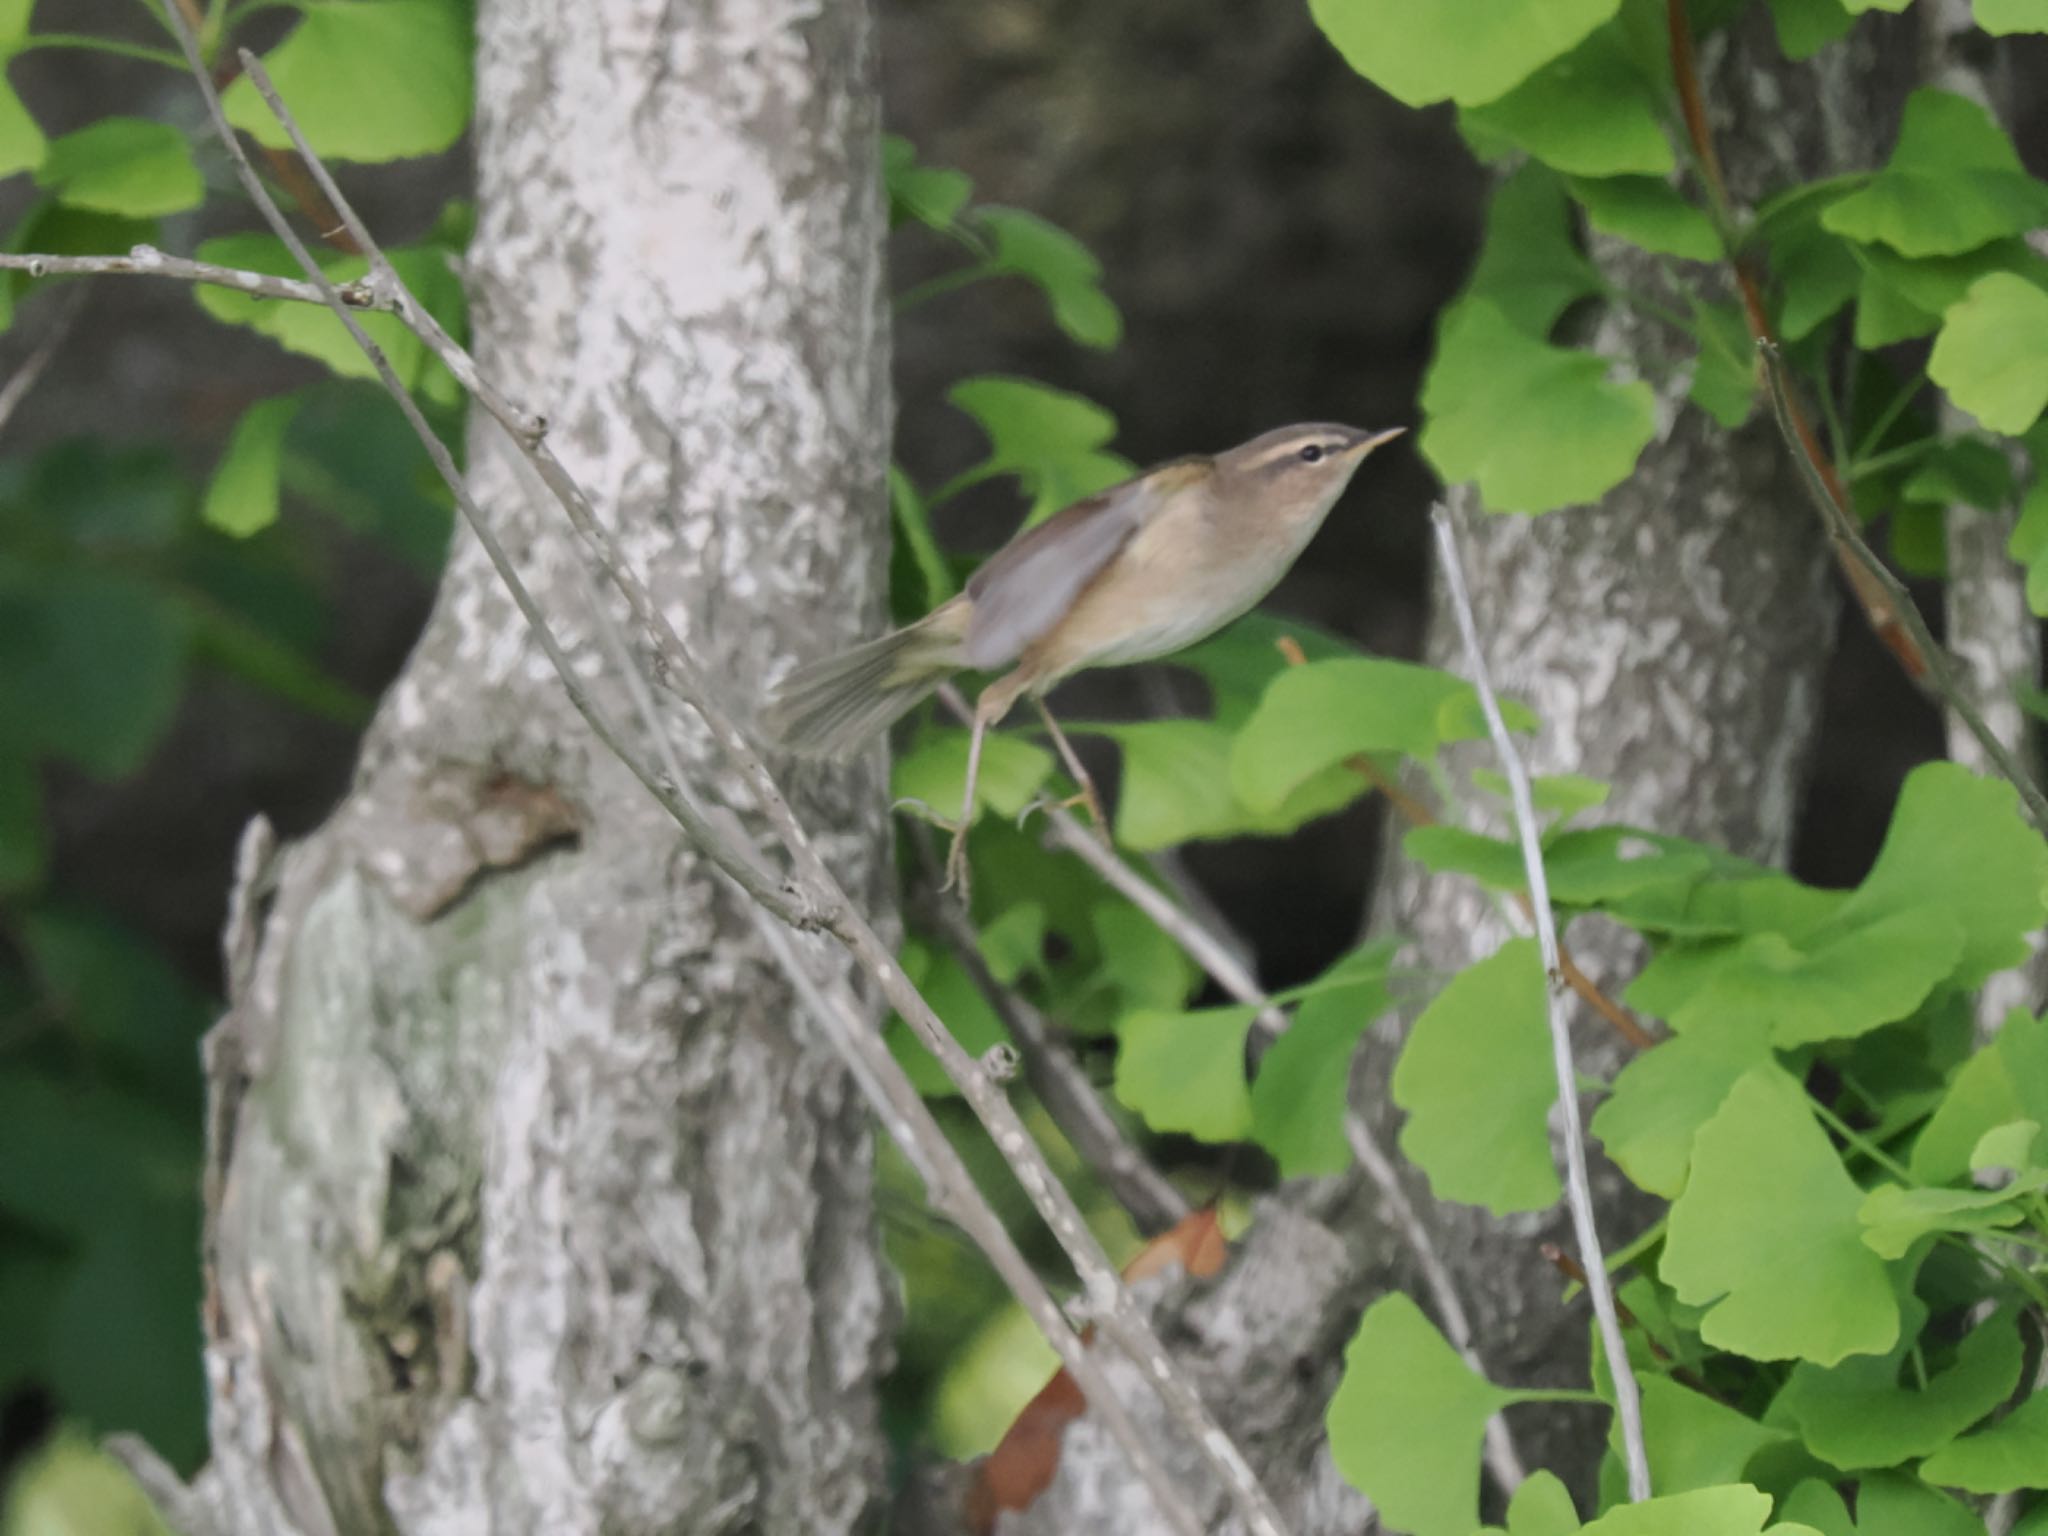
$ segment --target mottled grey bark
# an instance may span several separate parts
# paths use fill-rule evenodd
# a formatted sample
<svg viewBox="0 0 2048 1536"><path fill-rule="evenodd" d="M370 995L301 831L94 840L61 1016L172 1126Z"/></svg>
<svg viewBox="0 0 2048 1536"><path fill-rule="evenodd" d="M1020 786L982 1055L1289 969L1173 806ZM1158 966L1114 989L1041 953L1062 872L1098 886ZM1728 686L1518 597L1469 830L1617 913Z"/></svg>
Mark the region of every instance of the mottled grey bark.
<svg viewBox="0 0 2048 1536"><path fill-rule="evenodd" d="M851 1532L871 1516L884 1479L873 1383L886 1358L893 1302L872 1233L867 1116L844 1070L805 1024L742 913L653 802L590 737L473 542L459 542L432 623L368 737L353 792L324 828L245 882L233 1012L214 1037L208 1327L215 1457L197 1492L220 1529L238 1533ZM514 398L552 417L557 448L739 713L769 671L875 622L883 573L887 400L873 43L864 5L762 0L738 6L488 0L479 18L479 226L468 273L480 366ZM592 673L587 580L513 459L485 426L472 433L472 486ZM872 764L804 783L797 806L870 909L888 903L883 790ZM700 741L686 755L703 779L733 794Z"/></svg>
<svg viewBox="0 0 2048 1536"><path fill-rule="evenodd" d="M1684 403L1689 347L1653 322L1616 310L1599 320L1594 344L1657 384L1659 433L1632 478L1598 506L1532 518L1464 516L1464 551L1496 684L1531 704L1545 723L1531 754L1535 772L1583 771L1615 785L1607 816L1697 838L1772 862L1788 852L1839 602L1824 539L1766 412L1732 435ZM1306 1534L1364 1529L1358 1500L1340 1495L1320 1440L1320 1418L1348 1329L1365 1301L1390 1285L1426 1295L1355 1173L1330 1190L1285 1189L1246 1238L1243 1255L1213 1290L1177 1313L1209 1356L1210 1383ZM1883 87L1869 30L1806 67L1783 63L1761 11L1705 50L1701 67L1736 197L1868 161L1871 96ZM1564 1211L1510 1219L1433 1201L1417 1175L1414 1198L1463 1293L1488 1370L1503 1382L1585 1384L1587 1332L1583 1303L1559 1305L1560 1279L1538 1250L1546 1240L1572 1247ZM1507 929L1476 888L1392 860L1381 886L1376 926L1410 935L1415 963L1446 973L1492 951ZM1556 1469L1585 1494L1600 1450L1605 1415L1533 1408L1510 1417L1525 1462ZM1094 1437L1071 1434L1054 1498L1004 1532L1069 1530L1082 1493L1103 1508L1122 1482ZM1355 1083L1370 1122L1390 1146L1398 1120L1385 1095L1400 1033L1391 1020L1369 1040ZM1582 925L1570 938L1581 965L1619 990L1637 959L1627 936ZM1668 282L1659 263L1606 243L1595 254L1621 287L1658 294ZM1576 1027L1586 1071L1611 1072L1621 1054L1611 1030L1582 1011ZM1633 1236L1618 1175L1595 1159L1611 1243ZM1427 631L1426 660L1461 667L1453 616L1439 610ZM1129 1499L1122 1532L1153 1531ZM1710 270L1691 269L1685 283L1713 283ZM1285 1423L1288 1433L1268 1438L1258 1427Z"/></svg>

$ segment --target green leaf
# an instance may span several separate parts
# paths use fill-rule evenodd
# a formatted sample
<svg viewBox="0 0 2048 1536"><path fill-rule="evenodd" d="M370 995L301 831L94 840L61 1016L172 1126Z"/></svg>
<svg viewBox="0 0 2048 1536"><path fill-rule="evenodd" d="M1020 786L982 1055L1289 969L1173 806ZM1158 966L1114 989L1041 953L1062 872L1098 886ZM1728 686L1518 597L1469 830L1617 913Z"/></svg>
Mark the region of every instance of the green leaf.
<svg viewBox="0 0 2048 1536"><path fill-rule="evenodd" d="M206 490L201 514L208 524L232 536L245 537L269 527L279 516L280 476L284 436L298 408L297 397L287 396L262 401L245 411Z"/></svg>
<svg viewBox="0 0 2048 1536"><path fill-rule="evenodd" d="M1871 873L1837 915L1840 925L1867 923L1894 915L1917 913L1930 921L1943 917L1960 926L1965 942L1954 980L1963 988L1974 988L1994 974L2027 959L2027 936L2048 916L2048 845L2022 816L2016 791L2002 780L1982 777L1955 763L1933 762L1914 769L1904 781L1887 834Z"/></svg>
<svg viewBox="0 0 2048 1536"><path fill-rule="evenodd" d="M1665 949L1640 974L1628 993L1635 1004L1662 1015L1682 1034L1709 1023L1747 1016L1765 1024L1778 1048L1853 1037L1910 1015L1956 968L1964 942L1956 923L1933 912L1902 912L1860 926L1841 920L1798 942L1774 931Z"/></svg>
<svg viewBox="0 0 2048 1536"><path fill-rule="evenodd" d="M1972 1511L1909 1474L1883 1473L1864 1478L1858 1487L1859 1536L1985 1536L1985 1525Z"/></svg>
<svg viewBox="0 0 2048 1536"><path fill-rule="evenodd" d="M1720 241L1710 218L1661 176L1616 176L1600 178L1574 177L1570 183L1571 195L1584 207L1593 229L1627 241L1647 251L1698 261L1712 261L1720 255Z"/></svg>
<svg viewBox="0 0 2048 1536"><path fill-rule="evenodd" d="M1501 180L1490 203L1480 255L1460 297L1482 298L1493 304L1519 328L1536 337L1545 339L1569 305L1603 290L1601 277L1578 246L1563 179L1537 163L1527 163Z"/></svg>
<svg viewBox="0 0 2048 1536"><path fill-rule="evenodd" d="M1674 1494L1741 1481L1752 1459L1765 1449L1790 1443L1794 1437L1783 1429L1764 1425L1743 1413L1659 1374L1644 1374L1640 1379L1645 1444L1649 1455L1652 1487ZM1610 1446L1618 1451L1621 1441L1619 1419L1610 1427Z"/></svg>
<svg viewBox="0 0 2048 1536"><path fill-rule="evenodd" d="M2027 1193L2048 1183L2048 1172L2036 1179L2025 1181L2011 1189L1969 1191L1935 1188L1908 1188L1893 1184L1880 1185L1868 1192L1858 1213L1865 1226L1864 1241L1876 1254L1888 1259L1899 1259L1921 1238L1938 1232L1972 1233L2014 1226L2025 1219L2026 1212L2009 1195Z"/></svg>
<svg viewBox="0 0 2048 1536"><path fill-rule="evenodd" d="M1008 1034L978 986L951 953L936 952L915 938L905 940L899 958L904 970L960 1046L977 1059L992 1046L1009 1040ZM959 1092L940 1063L902 1017L892 1013L884 1027L889 1049L922 1095L934 1098L952 1097Z"/></svg>
<svg viewBox="0 0 2048 1536"><path fill-rule="evenodd" d="M1124 774L1115 814L1116 841L1139 852L1156 850L1189 841L1248 834L1280 835L1353 802L1367 791L1364 779L1338 763L1296 785L1276 807L1249 807L1234 793L1231 772L1235 734L1212 721L1181 718L1092 727L1114 737L1122 746Z"/></svg>
<svg viewBox="0 0 2048 1536"><path fill-rule="evenodd" d="M1859 248L1821 226L1820 213L1827 203L1843 195L1840 186L1829 188L1825 199L1803 198L1760 217L1759 229L1767 242L1778 295L1778 329L1788 343L1804 339L1857 295L1864 281L1864 268L1858 259Z"/></svg>
<svg viewBox="0 0 2048 1536"><path fill-rule="evenodd" d="M1441 0L1420 8L1395 0L1311 0L1311 15L1355 71L1413 108L1450 98L1467 107L1497 99L1550 60L1564 54L1615 14L1620 0Z"/></svg>
<svg viewBox="0 0 2048 1536"><path fill-rule="evenodd" d="M1414 664L1369 657L1343 657L1287 668L1275 674L1252 716L1237 733L1230 760L1230 787L1240 801L1256 810L1275 811L1323 771L1358 753L1392 752L1429 759L1444 741L1474 736L1450 711L1453 704L1476 698L1469 684L1446 672Z"/></svg>
<svg viewBox="0 0 2048 1536"><path fill-rule="evenodd" d="M1917 1390L1900 1385L1899 1374L1908 1346L1903 1344L1885 1356L1858 1356L1829 1369L1803 1362L1795 1367L1773 1410L1788 1416L1813 1454L1846 1471L1890 1467L1937 1451L2003 1403L2018 1381L2023 1356L2015 1315L2008 1307L1976 1327L1958 1346L1954 1363Z"/></svg>
<svg viewBox="0 0 2048 1536"><path fill-rule="evenodd" d="M1756 351L1741 310L1732 305L1708 305L1695 300L1691 309L1700 345L1687 397L1727 430L1735 430L1746 422L1755 404L1757 384Z"/></svg>
<svg viewBox="0 0 2048 1536"><path fill-rule="evenodd" d="M1479 1448L1487 1421L1514 1398L1473 1372L1407 1296L1394 1292L1371 1304L1345 1352L1344 1371L1325 1418L1331 1457L1344 1477L1374 1502L1386 1526L1418 1536L1468 1536L1478 1523Z"/></svg>
<svg viewBox="0 0 2048 1536"><path fill-rule="evenodd" d="M911 751L892 764L892 794L897 800L917 800L942 817L957 818L965 790L970 733L962 728L934 728L921 733ZM986 732L977 779L973 821L986 809L1013 820L1033 801L1053 769L1053 755L1014 733Z"/></svg>
<svg viewBox="0 0 2048 1536"><path fill-rule="evenodd" d="M1596 28L1578 47L1542 66L1508 93L1484 105L1466 108L1465 120L1483 136L1502 139L1560 171L1579 176L1665 175L1676 165L1653 88L1636 67L1617 26Z"/></svg>
<svg viewBox="0 0 2048 1536"><path fill-rule="evenodd" d="M1861 1194L1815 1120L1799 1087L1782 1070L1766 1065L1742 1077L1695 1138L1689 1183L1672 1206L1658 1273L1684 1303L1708 1307L1699 1330L1708 1343L1758 1360L1801 1358L1829 1366L1849 1355L1889 1351L1899 1334L1899 1314L1885 1264L1862 1243ZM1801 1256L1797 1265L1784 1263L1788 1252Z"/></svg>
<svg viewBox="0 0 2048 1536"><path fill-rule="evenodd" d="M1619 1506L1583 1528L1581 1536L1758 1536L1770 1514L1771 1499L1751 1486L1738 1484L1688 1491Z"/></svg>
<svg viewBox="0 0 2048 1536"><path fill-rule="evenodd" d="M47 151L47 143L37 123L5 78L0 75L0 177L34 169L42 163Z"/></svg>
<svg viewBox="0 0 2048 1536"><path fill-rule="evenodd" d="M1426 1173L1438 1198L1485 1205L1497 1214L1549 1208L1561 1193L1546 1124L1556 1093L1547 1022L1544 975L1534 940L1514 940L1454 978L1416 1020L1392 1077L1392 1098L1408 1115L1399 1135L1401 1150Z"/></svg>
<svg viewBox="0 0 2048 1536"><path fill-rule="evenodd" d="M2037 1390L1996 1423L1954 1442L1929 1457L1919 1468L1924 1481L1977 1494L1997 1494L2019 1490L2048 1488L2048 1392Z"/></svg>
<svg viewBox="0 0 2048 1536"><path fill-rule="evenodd" d="M1543 848L1546 878L1554 906L1598 907L1662 887L1689 889L1710 872L1712 864L1707 852L1625 826L1606 826L1557 832L1545 838ZM1435 872L1468 874L1496 890L1521 891L1526 888L1526 870L1518 842L1445 826L1414 828L1403 839L1403 851Z"/></svg>
<svg viewBox="0 0 2048 1536"><path fill-rule="evenodd" d="M107 117L52 142L36 173L37 184L52 189L60 201L81 208L128 217L151 217L195 207L204 199L204 185L183 134L167 124L132 117Z"/></svg>
<svg viewBox="0 0 2048 1536"><path fill-rule="evenodd" d="M1182 1009L1201 975L1177 944L1163 932L1152 918L1128 902L1115 899L1102 901L1090 912L1090 926L1096 937L1102 959L1101 974L1127 1008Z"/></svg>
<svg viewBox="0 0 2048 1536"><path fill-rule="evenodd" d="M2048 616L2048 473L2042 473L2043 458L2037 450L2035 455L2036 477L2022 504L2020 516L2008 543L2008 552L2015 560L2028 567L2026 591L2029 608L2038 616ZM2037 717L2044 712L2036 709Z"/></svg>
<svg viewBox="0 0 2048 1536"><path fill-rule="evenodd" d="M1773 1059L1767 1033L1761 1021L1736 1014L1707 1028L1672 1036L1629 1061L1614 1080L1610 1094L1594 1114L1589 1126L1615 1164L1640 1188L1674 1200L1684 1188L1696 1132L1717 1114L1730 1089L1749 1072Z"/></svg>
<svg viewBox="0 0 2048 1536"><path fill-rule="evenodd" d="M215 318L252 329L291 351L317 359L344 378L377 379L376 371L337 318L323 306L276 302L231 289L201 287L193 290L199 305ZM453 378L394 314L364 311L355 317L366 334L378 345L406 387L444 400ZM421 246L387 253L406 284L425 307L454 334L463 326L462 291L443 246ZM272 236L247 232L203 242L194 254L199 260L277 275L302 276L296 260ZM322 271L337 285L360 278L368 268L362 257L321 256Z"/></svg>
<svg viewBox="0 0 2048 1536"><path fill-rule="evenodd" d="M1907 500L1946 506L1961 505L1994 512L2004 508L2014 491L2012 467L2007 455L1996 445L1976 437L1956 437L1944 441L1922 459L1917 469L1902 485L1900 494Z"/></svg>
<svg viewBox="0 0 2048 1536"><path fill-rule="evenodd" d="M1546 1469L1538 1469L1526 1478L1510 1499L1506 1515L1508 1536L1573 1536L1581 1527L1569 1493L1557 1476Z"/></svg>
<svg viewBox="0 0 2048 1536"><path fill-rule="evenodd" d="M950 567L931 530L928 511L914 484L900 466L892 462L888 472L892 523L901 546L910 551L923 588L917 607L918 614L931 611L957 592Z"/></svg>
<svg viewBox="0 0 2048 1536"><path fill-rule="evenodd" d="M1579 773L1533 776L1530 786L1532 803L1539 814L1555 815L1562 821L1605 804L1611 793L1611 785ZM1474 769L1471 778L1475 786L1504 801L1512 801L1511 791L1505 776L1494 770Z"/></svg>
<svg viewBox="0 0 2048 1536"><path fill-rule="evenodd" d="M1251 1088L1252 1137L1276 1159L1282 1178L1335 1174L1351 1166L1352 1153L1345 1129L1351 1061L1363 1032L1393 1004L1381 980L1369 979L1312 995L1297 1008L1287 1032L1265 1053Z"/></svg>
<svg viewBox="0 0 2048 1536"><path fill-rule="evenodd" d="M896 134L884 134L882 152L884 181L890 204L890 219L892 228L913 220L939 231L949 230L972 196L973 179L958 170L917 165L916 151L910 141Z"/></svg>
<svg viewBox="0 0 2048 1536"><path fill-rule="evenodd" d="M1781 50L1790 60L1803 61L1828 44L1846 35L1853 24L1853 18L1839 0L1770 0L1770 7Z"/></svg>
<svg viewBox="0 0 2048 1536"><path fill-rule="evenodd" d="M1948 311L1928 363L1929 374L1959 407L1973 415L1986 430L2016 435L2030 428L2048 405L2048 292L2015 275L1994 272L1975 283L1961 302Z"/></svg>
<svg viewBox="0 0 2048 1536"><path fill-rule="evenodd" d="M1997 1037L1960 1066L1943 1099L1917 1138L1908 1166L1916 1178L1936 1185L1967 1178L1974 1151L1984 1136L2001 1126L2024 1119L2048 1124L2048 1021L2017 1010L2007 1018Z"/></svg>
<svg viewBox="0 0 2048 1536"><path fill-rule="evenodd" d="M1831 1484L1811 1478L1798 1484L1782 1501L1779 1512L1786 1520L1799 1522L1824 1536L1857 1536L1856 1528L1840 1495Z"/></svg>
<svg viewBox="0 0 2048 1536"><path fill-rule="evenodd" d="M1129 462L1101 450L1115 434L1116 420L1105 409L1084 398L1024 379L985 376L964 380L948 391L948 400L980 424L991 442L990 456L972 474L974 478L1004 474L1016 476L1033 503L1026 525L1133 473Z"/></svg>
<svg viewBox="0 0 2048 1536"><path fill-rule="evenodd" d="M1611 382L1608 362L1589 353L1553 346L1516 328L1507 315L1489 301L1468 297L1446 311L1421 400L1427 421L1419 440L1423 454L1448 484L1474 480L1489 511L1539 512L1595 500L1626 478L1654 433L1654 394L1646 382Z"/></svg>
<svg viewBox="0 0 2048 1536"><path fill-rule="evenodd" d="M2048 188L2027 175L2005 133L1983 107L1951 93L1923 87L1909 98L1892 159L1863 186L1825 210L1820 219L1826 229L1866 242L1882 242L1908 256L1956 255L2002 237L2020 235L2048 219Z"/></svg>
<svg viewBox="0 0 2048 1536"><path fill-rule="evenodd" d="M1357 648L1314 627L1255 610L1245 615L1214 636L1172 656L1170 664L1196 672L1208 686L1211 697L1210 713L1217 723L1235 730L1253 713L1272 680L1291 665L1277 643L1284 636L1300 647L1308 662L1358 655Z"/></svg>
<svg viewBox="0 0 2048 1536"><path fill-rule="evenodd" d="M2042 1127L2039 1122L2029 1119L2019 1119L1994 1128L1979 1139L1971 1154L1970 1168L1973 1174L2000 1169L2018 1173L2034 1168Z"/></svg>
<svg viewBox="0 0 2048 1536"><path fill-rule="evenodd" d="M473 26L470 5L459 0L305 0L298 25L262 60L279 94L316 153L328 160L382 162L435 153L453 147L468 125L472 104ZM291 141L247 78L235 80L222 98L229 121L268 148L289 148Z"/></svg>
<svg viewBox="0 0 2048 1536"><path fill-rule="evenodd" d="M1102 268L1094 256L1073 236L1029 212L986 205L973 211L972 222L991 244L990 270L1023 277L1037 286L1049 301L1055 323L1075 342L1100 350L1114 349L1123 334L1120 310L1101 288Z"/></svg>
<svg viewBox="0 0 2048 1536"><path fill-rule="evenodd" d="M143 577L112 569L29 569L0 560L0 606L10 621L0 628L0 719L6 719L13 742L34 753L58 755L103 779L118 779L136 770L169 724L182 692L188 658L189 618L184 608Z"/></svg>
<svg viewBox="0 0 2048 1536"><path fill-rule="evenodd" d="M1181 1132L1214 1144L1244 1140L1252 1128L1252 1114L1245 1072L1246 1036L1256 1010L1244 1006L1189 1012L1138 1010L1121 1021L1114 1084L1117 1100L1140 1115L1154 1132Z"/></svg>
<svg viewBox="0 0 2048 1536"><path fill-rule="evenodd" d="M1974 0L1973 13L1977 25L1987 33L1997 36L2026 32L2048 32L2048 0Z"/></svg>

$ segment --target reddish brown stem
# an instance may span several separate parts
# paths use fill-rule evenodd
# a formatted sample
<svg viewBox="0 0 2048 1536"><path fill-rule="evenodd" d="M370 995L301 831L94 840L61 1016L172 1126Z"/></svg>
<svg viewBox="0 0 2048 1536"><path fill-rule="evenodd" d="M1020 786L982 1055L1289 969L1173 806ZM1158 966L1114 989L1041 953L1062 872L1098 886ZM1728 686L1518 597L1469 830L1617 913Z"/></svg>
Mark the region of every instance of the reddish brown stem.
<svg viewBox="0 0 2048 1536"><path fill-rule="evenodd" d="M1727 227L1729 203L1726 183L1708 117L1685 0L1666 0L1669 54L1682 115L1708 197L1723 228ZM1887 592L1844 545L1830 535L1836 560L1874 633L1916 683L1925 686L1930 678L1929 664ZM1851 519L1855 515L1847 489L1801 402L1791 399L1788 412L1795 439L1792 450L1804 456L1836 505ZM1755 343L1779 343L1757 278L1740 256L1729 256L1747 327Z"/></svg>
<svg viewBox="0 0 2048 1536"><path fill-rule="evenodd" d="M1566 948L1559 943L1559 971L1569 986L1615 1028L1634 1049L1647 1049L1657 1042L1632 1015L1610 998L1577 965ZM1346 764L1380 792L1411 826L1424 827L1439 825L1439 820L1425 803L1398 785L1366 754L1357 754L1345 760ZM1290 665L1304 665L1307 656L1292 636L1282 636L1275 642ZM1514 898L1523 915L1533 918L1533 908L1526 892L1515 892Z"/></svg>
<svg viewBox="0 0 2048 1536"><path fill-rule="evenodd" d="M1586 1273L1579 1261L1556 1244L1545 1241L1539 1247L1542 1256L1572 1282L1582 1287L1586 1284ZM1670 1355L1618 1297L1615 1303L1616 1315L1624 1325L1636 1329L1654 1358L1668 1365L1672 1364ZM1672 1366L1672 1378L1717 1401L1722 1399L1700 1377L1683 1367Z"/></svg>

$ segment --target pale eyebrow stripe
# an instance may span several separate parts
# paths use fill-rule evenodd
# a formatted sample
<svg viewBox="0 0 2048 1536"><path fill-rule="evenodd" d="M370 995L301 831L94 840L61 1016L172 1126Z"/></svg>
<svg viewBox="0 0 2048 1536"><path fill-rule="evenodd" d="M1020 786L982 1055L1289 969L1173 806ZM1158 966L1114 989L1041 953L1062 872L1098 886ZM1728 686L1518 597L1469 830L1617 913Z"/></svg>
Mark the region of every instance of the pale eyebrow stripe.
<svg viewBox="0 0 2048 1536"><path fill-rule="evenodd" d="M1329 449L1332 445L1331 440L1320 438L1304 438L1274 446L1252 461L1251 468L1262 468L1283 458L1291 457L1313 442Z"/></svg>

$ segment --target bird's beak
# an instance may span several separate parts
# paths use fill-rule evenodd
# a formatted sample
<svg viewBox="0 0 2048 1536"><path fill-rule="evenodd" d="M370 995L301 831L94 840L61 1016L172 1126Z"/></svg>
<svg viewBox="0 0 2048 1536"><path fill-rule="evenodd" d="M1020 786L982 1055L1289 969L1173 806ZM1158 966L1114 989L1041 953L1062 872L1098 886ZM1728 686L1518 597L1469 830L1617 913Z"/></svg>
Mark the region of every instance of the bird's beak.
<svg viewBox="0 0 2048 1536"><path fill-rule="evenodd" d="M1346 451L1361 458L1375 449L1405 434L1406 427L1396 427L1363 436Z"/></svg>

